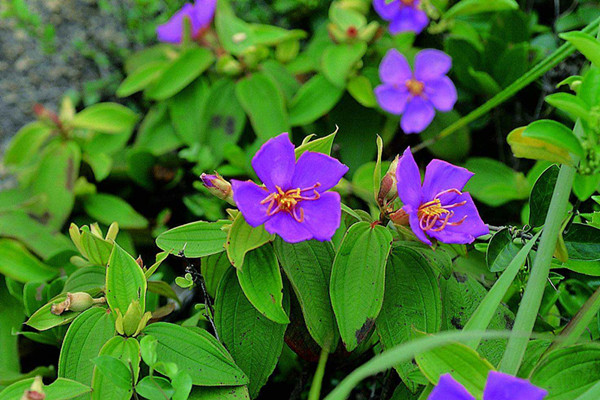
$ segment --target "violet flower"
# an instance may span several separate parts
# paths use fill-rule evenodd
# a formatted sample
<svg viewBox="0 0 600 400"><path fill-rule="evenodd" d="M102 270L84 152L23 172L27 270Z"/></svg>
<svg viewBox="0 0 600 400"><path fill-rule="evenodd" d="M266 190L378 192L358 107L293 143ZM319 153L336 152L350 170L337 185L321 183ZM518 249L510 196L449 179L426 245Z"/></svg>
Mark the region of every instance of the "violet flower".
<svg viewBox="0 0 600 400"><path fill-rule="evenodd" d="M481 219L470 195L461 191L473 173L464 168L455 166L442 160L434 159L428 164L422 186L420 173L411 151L408 147L399 161L396 173L398 184L398 194L404 205L394 218L399 219L407 217L411 228L419 240L431 246L430 236L444 243L457 244L465 244L472 243L477 237L489 233L488 227Z"/></svg>
<svg viewBox="0 0 600 400"><path fill-rule="evenodd" d="M383 19L390 22L389 29L390 33L397 34L402 32L411 31L419 34L427 26L429 21L426 13L420 7L421 0L393 0L387 4L385 0L374 0L373 5L375 10L379 15Z"/></svg>
<svg viewBox="0 0 600 400"><path fill-rule="evenodd" d="M380 78L383 83L375 88L375 94L378 102L382 109L392 114L402 115L401 127L406 134L421 132L430 124L434 117L436 109L443 112L451 111L457 99L456 87L446 75L450 69L452 62L450 57L441 51L433 49L426 49L421 51L416 55L414 73L412 72L408 62L404 56L395 49L391 49L387 53L380 64L379 71Z"/></svg>
<svg viewBox="0 0 600 400"><path fill-rule="evenodd" d="M519 378L506 374L490 370L484 390L483 396L483 400L542 400L547 395L547 391L532 384L527 380ZM438 383L429 396L427 400L475 400L475 396L471 395L466 389L449 374L443 374L440 378Z"/></svg>
<svg viewBox="0 0 600 400"><path fill-rule="evenodd" d="M294 147L290 141L286 132L267 141L255 155L252 161L252 165L256 173L266 187L262 187L251 181L242 181L232 180L233 190L233 199L249 225L256 227L263 224L269 233L278 234L285 242L294 243L312 239L327 241L331 239L340 224L341 214L340 194L327 191L336 185L349 168L332 157L314 152L304 152L296 162Z"/></svg>
<svg viewBox="0 0 600 400"><path fill-rule="evenodd" d="M214 16L217 0L196 0L195 4L186 4L178 11L164 24L158 26L156 31L159 41L171 43L181 43L184 32L184 18L188 18L190 22L192 39L195 39L201 36L204 31L208 28Z"/></svg>

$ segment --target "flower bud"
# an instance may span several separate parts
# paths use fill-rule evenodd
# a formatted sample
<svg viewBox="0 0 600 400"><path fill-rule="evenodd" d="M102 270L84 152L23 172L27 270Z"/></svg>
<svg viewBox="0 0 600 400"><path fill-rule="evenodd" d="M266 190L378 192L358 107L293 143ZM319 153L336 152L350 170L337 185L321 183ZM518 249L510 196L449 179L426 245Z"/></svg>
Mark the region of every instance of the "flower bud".
<svg viewBox="0 0 600 400"><path fill-rule="evenodd" d="M143 310L139 302L140 301L132 301L129 306L124 316L118 308L116 311L117 317L115 327L119 334L129 337L135 337L143 330L153 315L149 312L143 314Z"/></svg>
<svg viewBox="0 0 600 400"><path fill-rule="evenodd" d="M209 190L209 192L218 198L227 202L235 206L233 199L233 192L231 184L217 173L213 174L209 174L203 173L200 177L204 186Z"/></svg>
<svg viewBox="0 0 600 400"><path fill-rule="evenodd" d="M364 15L366 15L369 11L371 3L369 0L340 0L338 4L340 8L352 10Z"/></svg>
<svg viewBox="0 0 600 400"><path fill-rule="evenodd" d="M390 220L396 225L401 226L405 226L409 224L409 215L402 209L400 209L389 215Z"/></svg>
<svg viewBox="0 0 600 400"><path fill-rule="evenodd" d="M238 61L232 56L227 54L220 57L216 64L217 73L218 72L224 75L231 76L236 76L240 74L243 70L243 69L239 61Z"/></svg>
<svg viewBox="0 0 600 400"><path fill-rule="evenodd" d="M68 311L81 312L86 310L96 304L103 304L107 301L104 297L96 299L92 298L88 293L84 292L77 292L75 293L67 293L67 297L63 302L52 304L51 309L51 313L55 315L61 315L63 312Z"/></svg>
<svg viewBox="0 0 600 400"><path fill-rule="evenodd" d="M269 49L264 46L260 45L258 46L250 46L245 49L242 53L242 58L244 63L248 68L252 69L256 67L261 62L269 56Z"/></svg>
<svg viewBox="0 0 600 400"><path fill-rule="evenodd" d="M291 39L282 42L277 45L275 52L275 56L278 61L282 63L287 63L295 59L299 52L300 48L300 44L299 40L295 39Z"/></svg>
<svg viewBox="0 0 600 400"><path fill-rule="evenodd" d="M347 38L347 32L343 30L337 25L333 23L331 23L327 25L329 35L334 42L338 43L342 43L346 42Z"/></svg>
<svg viewBox="0 0 600 400"><path fill-rule="evenodd" d="M397 183L396 171L398 164L399 157L398 154L391 164L388 170L382 179L379 192L377 201L381 205L383 205L385 200L392 200L397 194Z"/></svg>
<svg viewBox="0 0 600 400"><path fill-rule="evenodd" d="M46 394L44 393L43 386L42 377L38 375L35 377L34 381L29 389L25 390L20 400L43 400L46 398Z"/></svg>
<svg viewBox="0 0 600 400"><path fill-rule="evenodd" d="M380 27L379 23L376 21L372 21L372 22L365 26L360 29L358 33L358 39L362 41L369 42L370 42L375 38L376 34L378 34Z"/></svg>

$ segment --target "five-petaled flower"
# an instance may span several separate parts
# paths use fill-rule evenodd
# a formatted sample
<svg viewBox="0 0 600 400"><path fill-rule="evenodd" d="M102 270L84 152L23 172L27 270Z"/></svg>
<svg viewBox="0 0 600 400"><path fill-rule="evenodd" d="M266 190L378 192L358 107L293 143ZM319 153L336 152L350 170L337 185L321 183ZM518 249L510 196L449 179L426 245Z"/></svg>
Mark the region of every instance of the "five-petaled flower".
<svg viewBox="0 0 600 400"><path fill-rule="evenodd" d="M446 75L450 69L452 62L450 57L441 51L433 49L426 49L419 52L415 58L414 74L405 57L395 49L390 49L380 64L379 71L380 78L383 83L375 88L375 92L377 100L382 109L392 114L402 115L401 127L406 134L418 133L424 130L431 122L435 115L435 109L444 112L452 110L457 99L457 93L454 84Z"/></svg>
<svg viewBox="0 0 600 400"><path fill-rule="evenodd" d="M457 244L466 244L471 243L478 237L489 233L488 227L481 219L470 195L461 191L473 174L468 170L437 159L432 160L427 167L422 185L419 169L412 155L410 148L407 148L399 161L397 170L398 194L403 203L403 207L391 218L396 221L408 219L411 228L419 240L427 244L432 245L428 235L444 243Z"/></svg>
<svg viewBox="0 0 600 400"><path fill-rule="evenodd" d="M547 391L532 384L527 380L519 378L506 374L494 371L489 372L483 395L483 400L542 400L547 395ZM475 400L475 396L471 394L458 382L449 374L445 374L441 376L437 385L428 397L428 400Z"/></svg>
<svg viewBox="0 0 600 400"><path fill-rule="evenodd" d="M186 17L189 21L191 29L191 35L193 39L200 37L209 26L214 16L217 0L196 0L195 4L186 4L178 11L164 24L157 26L157 34L159 41L171 43L181 43L184 32L184 20Z"/></svg>
<svg viewBox="0 0 600 400"><path fill-rule="evenodd" d="M327 241L331 239L340 224L341 212L340 194L327 191L335 186L347 171L348 167L331 157L321 153L304 152L296 162L294 147L285 132L265 143L253 158L252 165L256 173L266 187L261 187L253 182L232 180L234 201L250 226L257 227L263 224L268 232L277 234L287 242L294 243L312 239Z"/></svg>
<svg viewBox="0 0 600 400"><path fill-rule="evenodd" d="M390 1L382 0L374 0L373 3L374 8L381 18L390 22L389 31L393 34L397 34L402 32L411 31L419 34L427 25L429 21L426 13L420 7L421 0L394 0Z"/></svg>

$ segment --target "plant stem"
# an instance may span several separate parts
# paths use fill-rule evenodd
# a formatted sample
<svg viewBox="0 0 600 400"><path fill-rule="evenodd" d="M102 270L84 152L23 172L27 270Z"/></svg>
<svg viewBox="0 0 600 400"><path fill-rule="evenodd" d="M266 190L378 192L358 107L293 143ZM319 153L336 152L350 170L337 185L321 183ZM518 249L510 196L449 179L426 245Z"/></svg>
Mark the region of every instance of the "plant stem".
<svg viewBox="0 0 600 400"><path fill-rule="evenodd" d="M308 400L319 400L321 391L322 383L324 377L325 369L329 354L329 352L326 345L326 347L322 349L317 368L314 375L311 387L308 398Z"/></svg>
<svg viewBox="0 0 600 400"><path fill-rule="evenodd" d="M468 124L474 121L509 99L519 91L536 80L563 60L576 51L575 47L567 42L560 47L530 70L499 93L482 105L468 114L442 130L439 134L432 138L427 140L412 148L414 153L431 145L437 141L454 133ZM600 18L597 18L581 31L585 33L593 33L600 25Z"/></svg>
<svg viewBox="0 0 600 400"><path fill-rule="evenodd" d="M568 207L568 201L575 175L575 168L562 164L556 183L545 222L538 250L532 266L531 272L516 318L512 332L516 335L510 337L500 367L500 371L513 375L517 373L520 366L541 304L542 298L548 277L552 258L560 232L561 224Z"/></svg>

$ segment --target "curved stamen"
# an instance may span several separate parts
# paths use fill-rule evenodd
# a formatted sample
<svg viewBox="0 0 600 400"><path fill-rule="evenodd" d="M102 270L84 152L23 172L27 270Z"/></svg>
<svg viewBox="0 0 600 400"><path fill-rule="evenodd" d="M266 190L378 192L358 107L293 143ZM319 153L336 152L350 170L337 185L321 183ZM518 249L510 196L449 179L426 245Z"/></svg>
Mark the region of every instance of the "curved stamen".
<svg viewBox="0 0 600 400"><path fill-rule="evenodd" d="M317 200L321 197L319 192L315 189L322 185L318 182L314 185L307 188L298 188L285 191L280 187L276 185L276 192L271 193L260 202L261 205L268 204L266 211L267 216L271 216L281 211L287 212L298 222L304 222L304 212L302 208L297 205L302 201L312 201ZM313 193L305 193L311 191Z"/></svg>
<svg viewBox="0 0 600 400"><path fill-rule="evenodd" d="M418 209L417 214L419 221L419 226L423 231L440 232L448 226L457 226L462 224L468 216L464 215L459 221L450 222L450 218L456 213L451 209L465 205L467 200L445 205L442 205L440 198L442 195L450 193L454 193L458 195L462 195L462 192L455 188L445 190L435 195L433 200L423 203Z"/></svg>

